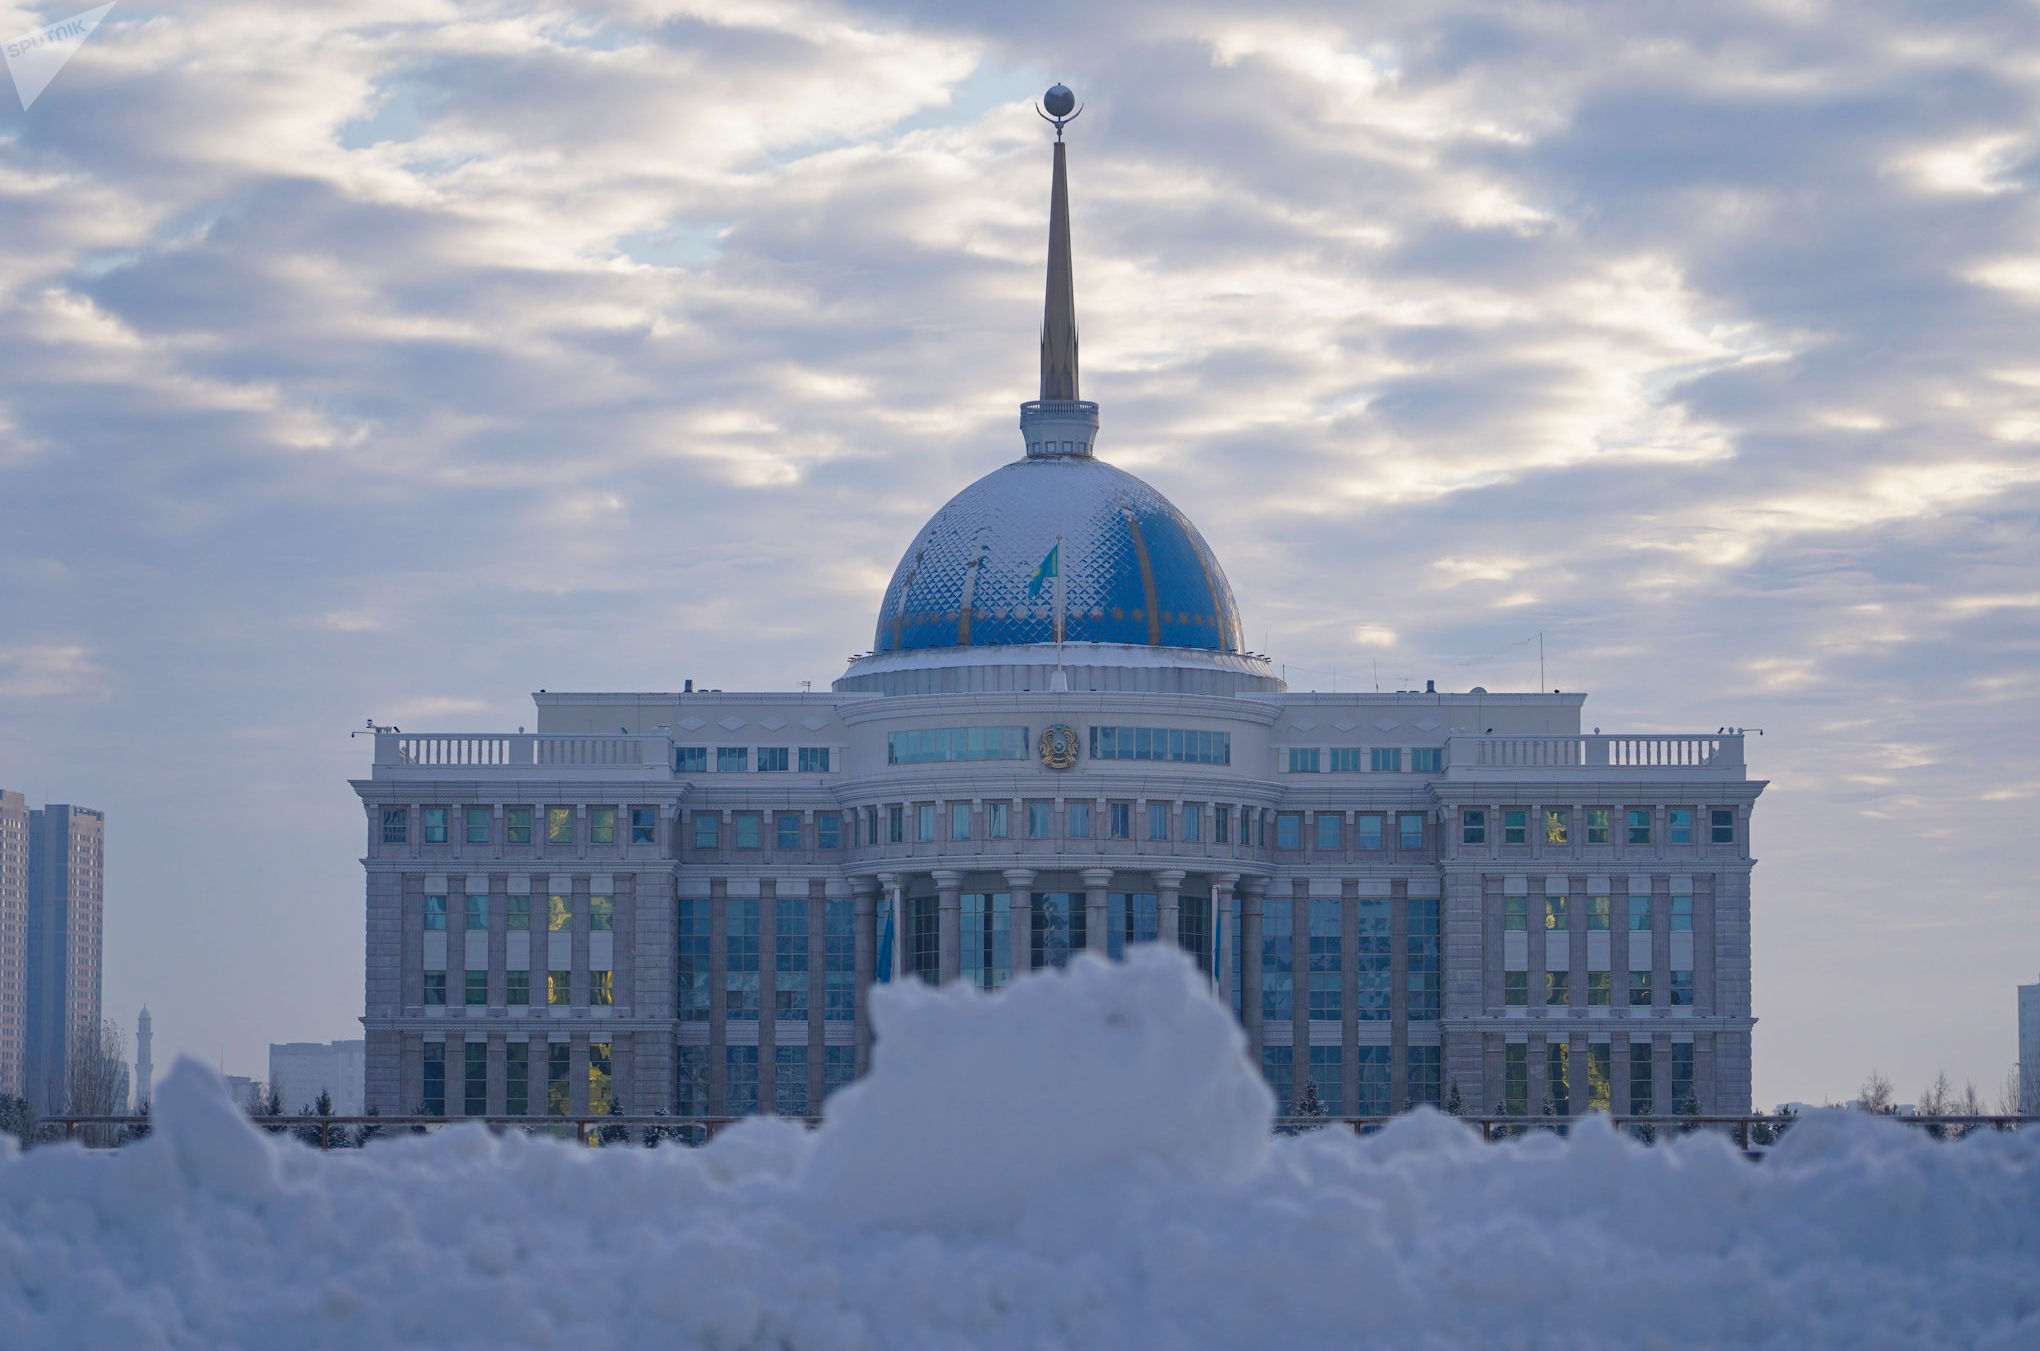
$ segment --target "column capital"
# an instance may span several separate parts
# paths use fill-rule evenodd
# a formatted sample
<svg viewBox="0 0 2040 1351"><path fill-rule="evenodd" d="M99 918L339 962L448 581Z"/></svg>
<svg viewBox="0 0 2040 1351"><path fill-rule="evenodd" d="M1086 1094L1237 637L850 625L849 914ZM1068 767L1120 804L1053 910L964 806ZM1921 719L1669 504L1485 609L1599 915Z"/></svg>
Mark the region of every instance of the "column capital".
<svg viewBox="0 0 2040 1351"><path fill-rule="evenodd" d="M876 876L867 877L860 876L849 879L849 885L855 898L862 899L869 899L877 894L881 888L881 879Z"/></svg>
<svg viewBox="0 0 2040 1351"><path fill-rule="evenodd" d="M1240 884L1241 874L1234 872L1225 872L1212 875L1215 886L1230 890L1234 889Z"/></svg>
<svg viewBox="0 0 2040 1351"><path fill-rule="evenodd" d="M1081 878L1087 889L1099 889L1109 887L1114 873L1112 868L1089 868L1081 871Z"/></svg>
<svg viewBox="0 0 2040 1351"><path fill-rule="evenodd" d="M1003 875L1010 888L1016 891L1030 891L1037 876L1037 870L1026 868L1005 869Z"/></svg>
<svg viewBox="0 0 2040 1351"><path fill-rule="evenodd" d="M1247 897L1258 900L1267 893L1270 883L1269 879L1262 876L1254 875L1241 878L1238 883L1239 889Z"/></svg>
<svg viewBox="0 0 2040 1351"><path fill-rule="evenodd" d="M1187 871L1180 869L1166 869L1150 873L1157 887L1168 890L1179 890L1187 876Z"/></svg>
<svg viewBox="0 0 2040 1351"><path fill-rule="evenodd" d="M950 892L958 891L965 875L962 871L951 869L934 869L929 873L939 890Z"/></svg>
<svg viewBox="0 0 2040 1351"><path fill-rule="evenodd" d="M876 874L876 881L885 889L893 889L899 886L903 875L895 871Z"/></svg>

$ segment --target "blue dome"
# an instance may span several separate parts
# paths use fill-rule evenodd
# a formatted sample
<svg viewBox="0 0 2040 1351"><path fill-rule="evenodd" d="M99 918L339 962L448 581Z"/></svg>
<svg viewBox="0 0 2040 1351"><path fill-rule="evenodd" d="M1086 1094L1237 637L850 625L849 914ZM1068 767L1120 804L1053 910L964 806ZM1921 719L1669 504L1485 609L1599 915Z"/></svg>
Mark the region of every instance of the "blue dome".
<svg viewBox="0 0 2040 1351"><path fill-rule="evenodd" d="M1190 521L1160 494L1136 477L1087 455L1026 458L1002 467L963 490L931 518L903 556L887 589L877 625L874 652L1022 645L1055 642L1055 584L1035 581L1049 552L1057 547L1065 610L1065 640L1238 652L1243 649L1240 620L1229 584L1213 553Z"/></svg>

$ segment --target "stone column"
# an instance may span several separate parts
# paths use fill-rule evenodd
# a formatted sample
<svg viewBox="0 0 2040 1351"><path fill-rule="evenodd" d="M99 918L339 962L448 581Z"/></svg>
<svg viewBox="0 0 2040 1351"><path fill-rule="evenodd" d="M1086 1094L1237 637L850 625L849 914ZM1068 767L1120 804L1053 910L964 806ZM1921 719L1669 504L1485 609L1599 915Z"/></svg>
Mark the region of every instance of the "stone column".
<svg viewBox="0 0 2040 1351"><path fill-rule="evenodd" d="M1034 869L1015 868L1005 870L1003 875L1009 889L1010 903L1010 936L1012 967L1015 976L1031 970L1033 920L1032 893L1031 889L1037 875Z"/></svg>
<svg viewBox="0 0 2040 1351"><path fill-rule="evenodd" d="M1230 1000L1230 991L1225 964L1236 958L1231 948L1238 945L1238 939L1227 931L1227 922L1235 890L1240 880L1240 874L1228 872L1213 875L1211 895L1211 917L1214 928L1213 950L1218 959L1213 980L1219 986L1221 999Z"/></svg>
<svg viewBox="0 0 2040 1351"><path fill-rule="evenodd" d="M869 992L874 983L874 966L876 955L876 916L879 885L876 878L852 878L854 951L854 988L856 992L856 1017L854 1027L856 1073L860 1075L868 1070L870 1048Z"/></svg>
<svg viewBox="0 0 2040 1351"><path fill-rule="evenodd" d="M1091 868L1082 871L1081 877L1086 890L1086 949L1103 957L1108 953L1109 906L1109 888L1114 870L1107 868Z"/></svg>
<svg viewBox="0 0 2040 1351"><path fill-rule="evenodd" d="M1248 1037L1250 1054L1258 1068L1262 1046L1261 907L1267 884L1265 879L1250 876L1239 883L1242 894L1239 950L1242 984L1242 1017Z"/></svg>
<svg viewBox="0 0 2040 1351"><path fill-rule="evenodd" d="M953 982L960 975L960 887L964 874L958 870L936 869L930 873L937 886L939 934L938 951L938 981L942 984Z"/></svg>
<svg viewBox="0 0 2040 1351"><path fill-rule="evenodd" d="M1158 941L1167 946L1180 946L1180 891L1187 872L1179 869L1168 869L1152 873L1152 879L1158 890Z"/></svg>

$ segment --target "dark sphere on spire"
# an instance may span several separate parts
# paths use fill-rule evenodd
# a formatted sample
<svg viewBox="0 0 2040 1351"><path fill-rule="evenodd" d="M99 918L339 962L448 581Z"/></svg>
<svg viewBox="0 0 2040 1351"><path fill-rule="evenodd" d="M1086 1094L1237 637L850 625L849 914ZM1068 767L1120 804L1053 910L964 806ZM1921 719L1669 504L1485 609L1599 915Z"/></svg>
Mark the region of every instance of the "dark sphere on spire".
<svg viewBox="0 0 2040 1351"><path fill-rule="evenodd" d="M1061 118L1069 116L1075 107L1075 97L1072 91L1062 84L1058 83L1046 91L1043 101L1044 108L1053 117Z"/></svg>

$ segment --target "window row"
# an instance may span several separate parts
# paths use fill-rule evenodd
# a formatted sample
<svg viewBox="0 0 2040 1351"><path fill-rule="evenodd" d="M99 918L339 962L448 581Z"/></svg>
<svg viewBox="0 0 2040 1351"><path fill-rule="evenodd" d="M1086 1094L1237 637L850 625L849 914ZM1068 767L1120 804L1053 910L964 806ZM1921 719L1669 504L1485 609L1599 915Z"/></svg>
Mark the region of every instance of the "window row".
<svg viewBox="0 0 2040 1351"><path fill-rule="evenodd" d="M888 735L888 765L902 765L929 763L1027 759L1030 750L1029 731L1024 727L1001 726L917 729L893 732Z"/></svg>
<svg viewBox="0 0 2040 1351"><path fill-rule="evenodd" d="M505 972L504 1007L528 1007L534 1005L533 986L536 975L538 1003L552 1007L610 1007L614 1005L614 973L609 970L586 971L587 983L580 999L575 998L573 971L564 969L534 972L515 968ZM489 972L485 969L469 969L464 972L461 1004L467 1007L489 1006ZM443 1007L449 1003L447 970L428 970L423 973L423 1004L427 1007Z"/></svg>
<svg viewBox="0 0 2040 1351"><path fill-rule="evenodd" d="M1575 842L1574 812L1569 808L1541 808L1534 823L1529 809L1500 809L1500 843L1507 845L1530 844L1533 828L1544 844L1563 845ZM1584 843L1591 845L1612 845L1618 827L1628 845L1655 844L1654 811L1648 808L1631 809L1589 808L1583 810ZM1697 808L1676 807L1665 810L1665 842L1674 845L1695 844ZM1711 808L1706 811L1709 844L1734 844L1736 840L1736 812L1734 808ZM1461 810L1461 844L1482 845L1489 842L1490 810L1470 808Z"/></svg>
<svg viewBox="0 0 2040 1351"><path fill-rule="evenodd" d="M1569 1116L1579 1111L1612 1111L1613 1049L1609 1042L1588 1043L1582 1065L1567 1041L1548 1042L1536 1068L1542 1077L1540 1115ZM1627 1044L1626 1115L1652 1115L1664 1111L1679 1114L1697 1114L1698 1102L1695 1094L1693 1044L1674 1041L1661 1058L1652 1042L1633 1040ZM1528 1043L1510 1042L1504 1046L1504 1075L1501 1111L1508 1115L1527 1115L1530 1109L1529 1092L1533 1058ZM1660 1106L1656 1093L1657 1068L1662 1062L1666 1071L1671 1101Z"/></svg>
<svg viewBox="0 0 2040 1351"><path fill-rule="evenodd" d="M1295 941L1298 918L1295 902L1265 901L1261 921L1261 1014L1264 1022L1287 1022L1295 1016L1299 994L1311 1021L1341 1021L1349 998L1359 1021L1386 1021L1394 1015L1394 957L1390 898L1361 898L1351 902L1327 898L1304 902L1305 965L1299 985ZM1404 1010L1410 1020L1433 1021L1439 1016L1440 960L1437 901L1428 897L1404 900L1405 928ZM1355 912L1355 950L1349 954L1344 949L1344 911L1349 904ZM1235 1012L1241 1001L1235 989Z"/></svg>
<svg viewBox="0 0 2040 1351"><path fill-rule="evenodd" d="M1293 773L1357 773L1361 772L1384 773L1442 773L1444 769L1444 749L1440 747L1333 748L1293 747L1288 750L1288 772Z"/></svg>
<svg viewBox="0 0 2040 1351"><path fill-rule="evenodd" d="M712 749L715 771L721 773L751 772L755 748L755 767L757 772L786 772L796 769L802 773L829 773L831 768L831 747L816 747L681 746L675 748L675 773L703 773L708 771Z"/></svg>
<svg viewBox="0 0 2040 1351"><path fill-rule="evenodd" d="M1550 930L1566 930L1573 927L1572 916L1575 908L1582 914L1584 928L1589 931L1609 931L1615 912L1610 896L1587 896L1583 907L1574 907L1568 895L1533 896L1504 896L1503 925L1505 931L1527 931L1534 912L1538 927ZM1650 895L1633 895L1626 898L1626 930L1633 932L1649 932L1652 928L1653 901ZM1675 895L1669 898L1668 927L1671 932L1691 932L1693 928L1693 898L1689 895Z"/></svg>
<svg viewBox="0 0 2040 1351"><path fill-rule="evenodd" d="M811 952L809 902L804 898L782 898L769 902L751 898L727 899L722 957L724 1018L747 1021L760 1019L767 993L760 973L771 970L770 1011L777 1021L806 1021L810 1016L810 974ZM678 912L677 1017L683 1021L706 1021L712 1017L715 975L712 905L708 899L681 899ZM823 901L823 1020L851 1022L855 1015L853 908L848 898ZM777 941L766 947L762 924L769 903Z"/></svg>
<svg viewBox="0 0 2040 1351"><path fill-rule="evenodd" d="M575 806L506 806L501 809L503 845L531 845L542 835L547 844L573 845L578 843ZM475 845L497 844L496 809L491 806L426 806L421 808L420 839L423 844L450 844L456 824L465 843ZM590 805L585 808L587 845L612 845L618 843L620 822L627 825L629 844L656 844L659 809L649 806ZM410 843L411 810L407 807L381 808L381 840L386 846Z"/></svg>
<svg viewBox="0 0 2040 1351"><path fill-rule="evenodd" d="M815 812L814 849L893 844L1012 839L1017 831L1026 839L1058 838L1056 803L1041 801L1013 802L995 799L978 806L968 801L871 806L843 813ZM1105 803L1102 817L1093 801L1077 800L1062 804L1060 838L1233 843L1236 832L1241 844L1259 845L1265 832L1265 810L1219 804L1121 801ZM694 849L799 849L807 847L802 812L693 812L690 839Z"/></svg>
<svg viewBox="0 0 2040 1351"><path fill-rule="evenodd" d="M1406 851L1422 850L1425 842L1425 816L1421 813L1363 813L1355 813L1352 820L1354 846L1361 851L1382 851L1392 839L1396 848ZM1279 850L1301 850L1307 837L1317 852L1343 851L1348 818L1341 812L1319 811L1306 835L1304 814L1299 812L1277 812L1275 818L1275 848Z"/></svg>
<svg viewBox="0 0 2040 1351"><path fill-rule="evenodd" d="M1152 761L1222 765L1230 765L1230 734L1223 731L1165 728L1093 726L1089 732L1090 752L1092 759Z"/></svg>
<svg viewBox="0 0 2040 1351"><path fill-rule="evenodd" d="M1337 1045L1310 1045L1299 1058L1295 1046L1271 1043L1262 1047L1261 1070L1277 1100L1278 1116L1386 1116L1421 1105L1441 1106L1442 1054L1439 1046L1409 1046L1405 1048L1406 1093L1397 1104L1392 1093L1394 1061L1390 1045L1355 1046L1355 1098L1349 1106L1344 1095L1344 1047Z"/></svg>
<svg viewBox="0 0 2040 1351"><path fill-rule="evenodd" d="M502 905L506 931L527 932L532 929L534 898L543 909L544 929L552 933L570 930L576 911L576 897L556 894L537 897L519 894L498 898ZM592 895L580 898L579 912L585 915L589 932L611 932L615 926L615 898L603 895ZM464 897L462 928L467 931L486 931L490 928L491 896L471 895ZM423 902L423 931L442 932L448 929L449 899L446 895L426 895Z"/></svg>
<svg viewBox="0 0 2040 1351"><path fill-rule="evenodd" d="M545 1113L564 1117L572 1112L572 1057L569 1043L510 1040L504 1046L503 1115L528 1116L533 1070L544 1074ZM460 1076L460 1115L480 1116L488 1113L488 1047L484 1041L465 1040L456 1068ZM448 1116L448 1068L445 1042L427 1042L423 1045L419 1105L422 1115ZM587 1058L587 1110L590 1115L609 1115L615 1110L612 1045L606 1042L589 1042Z"/></svg>
<svg viewBox="0 0 2040 1351"><path fill-rule="evenodd" d="M1653 973L1648 969L1627 971L1626 979L1618 984L1614 973L1609 971L1585 971L1584 1004L1588 1007L1614 1007L1613 995L1619 989L1627 993L1623 1005L1629 1007L1650 1007L1654 1002ZM1574 1004L1574 985L1569 971L1546 971L1543 976L1543 986L1537 1004L1549 1007L1568 1007ZM1693 1007L1693 971L1674 968L1668 972L1667 1004L1672 1007ZM1530 974L1525 971L1504 971L1504 1007L1524 1007L1530 1004Z"/></svg>
<svg viewBox="0 0 2040 1351"><path fill-rule="evenodd" d="M728 1045L723 1048L724 1100L720 1105L713 1101L710 1069L712 1048L701 1045L682 1045L676 1048L676 1076L673 1110L677 1116L748 1115L766 1111L791 1118L813 1115L809 1086L810 1047L803 1044L774 1046L770 1060L761 1062L761 1048L755 1045ZM825 1099L855 1078L854 1047L829 1045L822 1048L822 1094ZM760 1076L768 1068L769 1079Z"/></svg>

